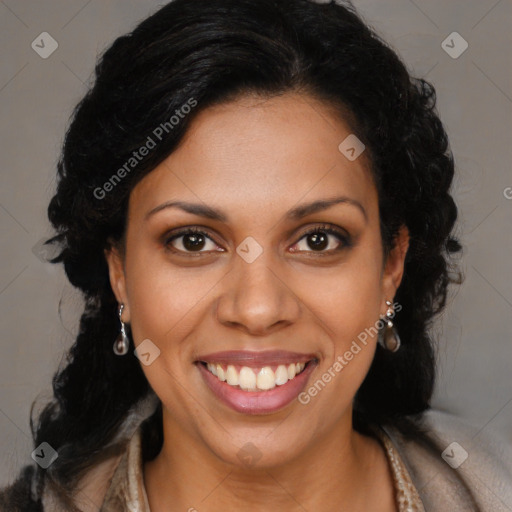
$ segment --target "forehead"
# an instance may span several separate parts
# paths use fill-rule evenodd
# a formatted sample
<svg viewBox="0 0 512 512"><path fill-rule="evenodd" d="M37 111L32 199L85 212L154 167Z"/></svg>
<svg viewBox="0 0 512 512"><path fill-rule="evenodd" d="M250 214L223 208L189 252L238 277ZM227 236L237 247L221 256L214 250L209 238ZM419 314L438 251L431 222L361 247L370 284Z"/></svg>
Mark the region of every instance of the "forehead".
<svg viewBox="0 0 512 512"><path fill-rule="evenodd" d="M352 162L339 149L340 144L352 134L350 127L331 107L311 97L293 93L276 97L268 98L249 96L205 109L197 114L177 149L138 184L132 192L130 200L132 210L150 210L159 204L174 199L183 199L215 205L225 210L231 208L244 212L259 210L263 213L268 208L287 208L299 202L337 195L345 195L365 204L370 211L378 200L365 152Z"/></svg>

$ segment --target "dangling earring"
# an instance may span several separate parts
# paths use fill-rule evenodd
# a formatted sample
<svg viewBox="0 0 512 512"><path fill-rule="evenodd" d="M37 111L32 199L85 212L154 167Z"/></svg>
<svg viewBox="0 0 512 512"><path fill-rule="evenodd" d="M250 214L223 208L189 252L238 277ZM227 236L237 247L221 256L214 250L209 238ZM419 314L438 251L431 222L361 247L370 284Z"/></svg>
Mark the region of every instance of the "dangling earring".
<svg viewBox="0 0 512 512"><path fill-rule="evenodd" d="M125 324L122 320L122 313L124 308L124 304L120 304L118 314L121 325L120 333L115 341L113 346L113 350L116 355L126 355L129 350L129 340L125 328Z"/></svg>
<svg viewBox="0 0 512 512"><path fill-rule="evenodd" d="M381 346L387 350L393 352L397 352L401 345L401 341L396 329L391 319L394 315L394 310L390 301L385 301L388 308L385 319L386 324L383 330L379 331L378 341Z"/></svg>

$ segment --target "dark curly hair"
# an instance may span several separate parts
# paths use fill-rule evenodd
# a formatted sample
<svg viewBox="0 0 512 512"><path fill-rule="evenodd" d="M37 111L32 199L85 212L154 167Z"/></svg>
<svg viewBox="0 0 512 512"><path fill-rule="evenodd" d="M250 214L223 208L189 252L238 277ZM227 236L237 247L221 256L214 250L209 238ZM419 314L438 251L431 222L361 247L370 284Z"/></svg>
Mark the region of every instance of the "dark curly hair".
<svg viewBox="0 0 512 512"><path fill-rule="evenodd" d="M58 165L58 189L48 208L49 218L57 233L51 241L62 248L54 262L63 262L69 281L83 292L85 303L79 333L65 364L53 378L54 399L43 411L33 427L35 446L45 440L60 453L48 470L32 470L40 490L46 480L69 493L87 469L120 447L119 431L130 409L152 392L136 357L118 358L111 349L119 329L116 300L111 289L104 250L124 236L128 199L133 186L174 151L195 116L208 106L232 100L249 92L268 97L292 92L303 93L334 106L367 148L378 193L384 258L388 253L401 226L406 226L411 234L404 276L395 298L404 308L395 320L404 346L392 356L379 347L367 377L356 395L353 426L361 431L373 424L398 424L406 417L428 409L434 383L435 355L429 328L433 317L445 306L448 284L455 280L449 255L462 249L452 233L458 211L449 192L455 168L444 128L435 110L435 88L425 80L411 77L396 53L363 21L350 4L319 4L306 0L174 0L140 23L131 33L117 38L98 60L94 85L75 108ZM105 194L98 192L161 124L165 123L193 98L197 106L166 133L162 140ZM144 423L143 440L145 458L155 457L161 446L161 405Z"/></svg>

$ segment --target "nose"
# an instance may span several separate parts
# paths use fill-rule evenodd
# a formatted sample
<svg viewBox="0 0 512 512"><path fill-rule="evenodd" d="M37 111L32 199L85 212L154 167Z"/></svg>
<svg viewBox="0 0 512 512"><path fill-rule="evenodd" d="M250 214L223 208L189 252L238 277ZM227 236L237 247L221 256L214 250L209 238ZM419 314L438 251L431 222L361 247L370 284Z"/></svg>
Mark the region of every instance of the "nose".
<svg viewBox="0 0 512 512"><path fill-rule="evenodd" d="M273 332L296 322L301 312L300 301L292 289L292 283L286 282L283 272L279 272L278 265L272 265L271 257L264 253L250 264L240 258L235 261L233 270L226 275L225 282L225 289L217 302L217 320L228 327L235 328L256 336L262 336Z"/></svg>

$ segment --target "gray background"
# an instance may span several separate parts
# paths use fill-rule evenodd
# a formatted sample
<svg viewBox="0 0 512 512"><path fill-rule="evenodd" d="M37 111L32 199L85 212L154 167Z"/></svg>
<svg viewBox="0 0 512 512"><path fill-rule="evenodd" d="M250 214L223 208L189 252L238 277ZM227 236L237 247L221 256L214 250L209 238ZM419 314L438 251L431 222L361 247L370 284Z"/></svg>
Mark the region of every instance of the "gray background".
<svg viewBox="0 0 512 512"><path fill-rule="evenodd" d="M466 282L451 295L447 310L435 328L439 341L439 379L434 405L454 412L477 425L482 432L496 429L512 442L512 330L511 326L512 290L511 253L512 190L512 94L510 49L512 45L512 0L428 0L354 0L359 11L403 57L414 75L429 78L437 88L439 112L448 132L458 168L454 191L460 210L458 233L466 247L461 262ZM42 262L39 241L51 233L46 217L46 208L55 186L55 164L71 110L87 89L97 54L116 38L152 12L163 2L135 0L4 0L0 2L0 109L1 113L0 268L0 325L1 339L0 378L0 486L8 482L21 465L29 462L32 449L28 419L32 401L38 396L40 405L50 396L52 376L75 335L82 298L66 281L61 269ZM47 60L40 57L30 45L45 30L58 42L58 48ZM440 45L455 30L470 44L460 58L451 58Z"/></svg>

